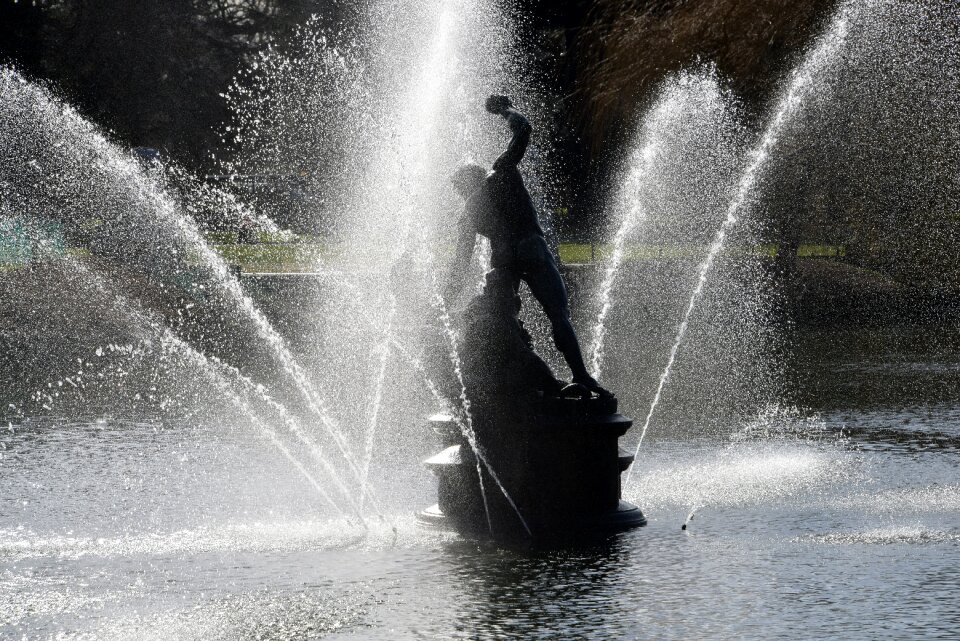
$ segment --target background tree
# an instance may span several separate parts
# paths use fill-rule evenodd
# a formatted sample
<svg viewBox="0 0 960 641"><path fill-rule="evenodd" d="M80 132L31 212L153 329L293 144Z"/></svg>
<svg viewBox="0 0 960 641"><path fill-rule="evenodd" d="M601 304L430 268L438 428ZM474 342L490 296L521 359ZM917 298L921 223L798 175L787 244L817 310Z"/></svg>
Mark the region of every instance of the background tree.
<svg viewBox="0 0 960 641"><path fill-rule="evenodd" d="M1 58L19 65L27 74L54 82L83 113L105 126L130 145L157 147L193 168L206 167L220 144L218 128L230 116L222 94L240 69L269 42L282 41L291 30L316 13L321 24L332 25L351 13L335 1L269 0L43 0L33 3L0 0Z"/></svg>

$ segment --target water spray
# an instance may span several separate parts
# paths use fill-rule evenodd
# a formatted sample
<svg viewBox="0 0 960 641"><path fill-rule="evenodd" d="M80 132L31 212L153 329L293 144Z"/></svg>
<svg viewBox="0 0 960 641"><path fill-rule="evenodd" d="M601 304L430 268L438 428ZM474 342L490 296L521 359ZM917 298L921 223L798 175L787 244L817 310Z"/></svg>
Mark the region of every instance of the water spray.
<svg viewBox="0 0 960 641"><path fill-rule="evenodd" d="M692 506L684 522L681 527L681 531L687 531L689 525L694 518L696 511L702 506Z"/></svg>
<svg viewBox="0 0 960 641"><path fill-rule="evenodd" d="M185 356L216 387L228 396L258 428L275 447L325 500L346 518L346 512L329 494L316 479L282 442L274 429L267 425L252 407L246 397L235 390L229 379L239 382L247 391L257 394L262 400L281 415L291 432L306 445L313 456L347 499L365 529L368 528L358 507L352 500L352 494L342 481L335 468L326 460L318 446L309 439L286 409L267 395L264 389L243 375L235 368L224 363L216 358L205 355L178 337L168 328L158 323L136 308L134 303L125 297L112 295L101 278L74 259L70 259L70 266L101 291L111 295L120 312L152 330L158 335L160 346Z"/></svg>
<svg viewBox="0 0 960 641"><path fill-rule="evenodd" d="M601 376L601 370L604 353L604 343L606 332L606 320L613 306L612 294L626 251L626 242L634 230L647 215L646 209L638 198L631 198L627 204L625 213L613 241L613 251L605 269L599 295L600 309L594 326L593 339L590 349L590 364L592 376L599 380ZM631 194L639 191L639 184L643 181L650 169L656 156L657 142L649 141L633 161L638 165L636 169L630 172L624 190L624 194Z"/></svg>
<svg viewBox="0 0 960 641"><path fill-rule="evenodd" d="M774 115L759 143L751 155L751 159L739 183L736 195L729 204L726 216L709 248L707 256L700 268L696 284L688 302L648 412L634 454L634 460L628 470L625 484L629 483L645 436L664 389L668 381L680 347L695 309L716 259L719 255L731 230L752 193L783 128L799 111L817 73L834 57L837 51L845 42L849 27L848 6L833 23L828 33L821 37L818 43L798 70L794 73Z"/></svg>
<svg viewBox="0 0 960 641"><path fill-rule="evenodd" d="M431 271L434 288L433 301L438 311L444 334L450 346L450 356L455 374L460 387L460 398L464 420L457 422L477 460L477 470L489 531L493 531L486 491L484 487L481 464L486 469L517 516L527 534L532 537L532 532L521 512L485 456L476 438L476 434L473 428L469 400L463 376L457 344L456 332L453 330L443 297L440 293L435 271Z"/></svg>

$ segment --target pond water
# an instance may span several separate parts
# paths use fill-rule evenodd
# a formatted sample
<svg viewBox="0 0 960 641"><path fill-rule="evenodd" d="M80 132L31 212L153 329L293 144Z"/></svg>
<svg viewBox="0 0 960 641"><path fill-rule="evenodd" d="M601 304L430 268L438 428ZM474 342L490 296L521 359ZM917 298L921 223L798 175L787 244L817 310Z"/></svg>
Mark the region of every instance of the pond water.
<svg viewBox="0 0 960 641"><path fill-rule="evenodd" d="M79 420L35 419L5 426L0 438L0 638L115 639L634 639L657 638L848 639L955 638L960 627L960 456L960 349L919 329L805 333L798 341L799 410L771 409L751 425L732 428L726 438L652 435L624 497L644 507L650 525L586 549L542 551L506 550L418 528L411 514L434 500L430 476L412 464L391 478L391 513L363 528L357 523L326 516L320 503L280 458L244 435L223 426L123 421L102 417Z"/></svg>

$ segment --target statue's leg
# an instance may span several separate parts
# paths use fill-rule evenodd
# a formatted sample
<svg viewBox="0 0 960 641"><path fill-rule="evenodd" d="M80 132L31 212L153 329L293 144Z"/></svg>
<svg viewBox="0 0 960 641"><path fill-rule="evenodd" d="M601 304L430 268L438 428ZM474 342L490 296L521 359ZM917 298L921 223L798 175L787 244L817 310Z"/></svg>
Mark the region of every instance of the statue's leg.
<svg viewBox="0 0 960 641"><path fill-rule="evenodd" d="M554 343L565 359L572 372L573 380L591 387L597 384L589 375L586 369L578 339L571 323L567 291L561 275L554 260L542 238L525 240L520 254L523 260L521 276L528 286L536 299L542 306L552 325Z"/></svg>

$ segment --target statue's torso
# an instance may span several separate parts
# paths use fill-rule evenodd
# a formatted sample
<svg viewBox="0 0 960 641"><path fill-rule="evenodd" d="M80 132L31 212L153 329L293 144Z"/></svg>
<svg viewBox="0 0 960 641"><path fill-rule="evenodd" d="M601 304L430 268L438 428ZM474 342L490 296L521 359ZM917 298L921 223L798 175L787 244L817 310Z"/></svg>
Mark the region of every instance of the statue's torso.
<svg viewBox="0 0 960 641"><path fill-rule="evenodd" d="M472 216L476 224L476 231L490 240L492 252L491 263L493 267L504 267L516 261L518 248L521 243L532 236L543 237L543 232L538 222L537 213L530 196L516 167L497 169L487 179L480 191L469 200L467 207L468 215Z"/></svg>

